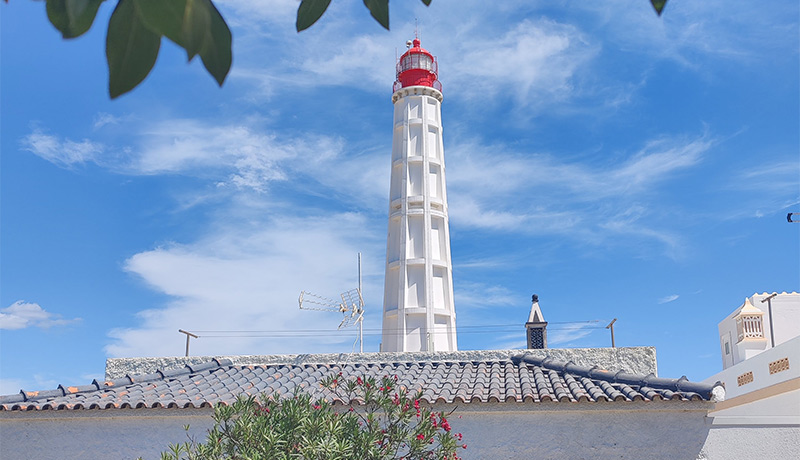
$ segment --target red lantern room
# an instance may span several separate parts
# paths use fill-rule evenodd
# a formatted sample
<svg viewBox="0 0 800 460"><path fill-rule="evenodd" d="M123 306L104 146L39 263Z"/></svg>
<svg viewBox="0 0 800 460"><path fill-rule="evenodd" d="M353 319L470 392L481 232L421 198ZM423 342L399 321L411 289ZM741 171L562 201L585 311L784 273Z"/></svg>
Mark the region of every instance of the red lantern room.
<svg viewBox="0 0 800 460"><path fill-rule="evenodd" d="M396 67L397 75L393 90L396 91L402 88L412 86L426 86L434 88L440 91L443 90L441 84L438 80L438 64L436 58L426 50L420 46L420 40L417 38L407 43L409 47L408 51L401 56Z"/></svg>

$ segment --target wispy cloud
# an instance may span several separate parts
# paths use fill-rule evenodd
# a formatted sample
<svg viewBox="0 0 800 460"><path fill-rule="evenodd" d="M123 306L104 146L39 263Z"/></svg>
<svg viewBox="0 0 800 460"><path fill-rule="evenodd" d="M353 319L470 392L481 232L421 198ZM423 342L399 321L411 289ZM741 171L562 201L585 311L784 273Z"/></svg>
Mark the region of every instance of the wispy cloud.
<svg viewBox="0 0 800 460"><path fill-rule="evenodd" d="M455 301L458 306L471 309L478 309L492 307L516 307L519 303L510 290L503 286L497 285L490 285L483 283L477 282L461 281L458 285L454 293L455 297Z"/></svg>
<svg viewBox="0 0 800 460"><path fill-rule="evenodd" d="M34 327L45 329L55 326L61 326L75 323L80 321L80 318L65 319L60 315L49 312L36 303L31 303L21 300L15 302L10 306L0 310L0 329L9 330L16 330Z"/></svg>
<svg viewBox="0 0 800 460"><path fill-rule="evenodd" d="M93 125L93 129L99 129L107 125L112 124L112 125L121 123L121 118L108 113L102 112L104 113L98 113L95 117Z"/></svg>
<svg viewBox="0 0 800 460"><path fill-rule="evenodd" d="M565 325L553 330L548 330L548 346L563 345L567 345L589 335L597 329L597 325L593 323L578 323L576 324Z"/></svg>
<svg viewBox="0 0 800 460"><path fill-rule="evenodd" d="M479 97L482 101L493 100L499 94L513 94L513 103L523 106L547 106L573 97L579 89L575 78L580 69L598 55L600 48L592 43L574 26L549 19L523 20L500 36L486 36L485 31L480 40L445 40L450 46L442 50L442 58L447 59L451 66L448 71L449 83L457 93Z"/></svg>
<svg viewBox="0 0 800 460"><path fill-rule="evenodd" d="M722 219L729 220L735 220L745 218L759 218L781 214L800 204L800 162L779 160L769 163L763 163L735 174L724 187L727 192L741 194L741 199L736 202L736 207L720 214Z"/></svg>
<svg viewBox="0 0 800 460"><path fill-rule="evenodd" d="M658 299L657 303L659 304L663 304L672 302L676 300L680 297L678 294L673 294Z"/></svg>
<svg viewBox="0 0 800 460"><path fill-rule="evenodd" d="M656 203L661 199L660 186L701 163L705 154L715 145L715 141L705 134L695 137L662 137L648 142L639 150L617 162L598 165L560 160L552 154L525 153L501 144L485 145L477 141L463 141L449 149L448 180L451 219L455 225L465 228L539 235L560 235L594 244L605 243L610 236L626 235L660 244L669 252L675 254L681 245L681 237L667 227L655 228L651 224L652 210L648 203Z"/></svg>
<svg viewBox="0 0 800 460"><path fill-rule="evenodd" d="M102 144L85 139L81 141L75 141L68 139L63 139L59 136L48 134L39 129L35 129L20 141L23 148L46 160L63 167L71 167L75 165L97 161L105 149Z"/></svg>
<svg viewBox="0 0 800 460"><path fill-rule="evenodd" d="M779 50L775 48L788 40L775 40L775 35L797 37L797 26L796 22L797 6L791 2L778 2L771 8L762 8L756 4L742 4L733 9L727 8L724 1L670 3L664 15L658 18L647 6L633 7L624 0L611 0L601 4L585 3L579 6L593 13L610 34L610 38L626 48L650 54L659 58L672 60L692 68L699 68L702 61L711 58L740 61L754 61L765 58L772 52L792 52L796 54L797 50ZM723 15L716 14L723 9L727 12Z"/></svg>

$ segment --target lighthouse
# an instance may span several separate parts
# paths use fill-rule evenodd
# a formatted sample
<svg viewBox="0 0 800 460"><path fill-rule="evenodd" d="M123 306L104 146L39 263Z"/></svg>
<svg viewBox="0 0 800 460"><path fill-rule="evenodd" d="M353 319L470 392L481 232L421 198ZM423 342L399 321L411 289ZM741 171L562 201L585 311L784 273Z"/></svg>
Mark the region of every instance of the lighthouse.
<svg viewBox="0 0 800 460"><path fill-rule="evenodd" d="M438 77L438 63L433 55L421 47L420 39L407 42L409 49L398 59L392 101L394 106L388 231L385 274L382 338L381 351L456 351L457 347L451 260L441 113L442 89Z"/></svg>

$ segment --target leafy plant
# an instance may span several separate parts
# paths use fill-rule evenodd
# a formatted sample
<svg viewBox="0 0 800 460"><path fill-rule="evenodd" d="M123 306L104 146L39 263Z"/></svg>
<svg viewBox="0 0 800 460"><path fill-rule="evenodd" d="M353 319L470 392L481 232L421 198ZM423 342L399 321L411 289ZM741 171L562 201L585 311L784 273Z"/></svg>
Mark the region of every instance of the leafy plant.
<svg viewBox="0 0 800 460"><path fill-rule="evenodd" d="M215 410L214 425L209 431L205 443L198 443L191 439L185 443L172 445L162 456L162 460L273 459L314 459L318 460L349 459L458 459L457 450L467 447L461 434L453 432L447 419L449 414L433 412L425 405L420 403L420 393L410 398L406 389L398 386L396 377L386 376L379 380L363 377L346 380L340 374L324 379L321 384L335 400L348 402L335 405L323 399L314 401L309 394L297 392L292 397L241 397L230 406L219 405Z"/></svg>

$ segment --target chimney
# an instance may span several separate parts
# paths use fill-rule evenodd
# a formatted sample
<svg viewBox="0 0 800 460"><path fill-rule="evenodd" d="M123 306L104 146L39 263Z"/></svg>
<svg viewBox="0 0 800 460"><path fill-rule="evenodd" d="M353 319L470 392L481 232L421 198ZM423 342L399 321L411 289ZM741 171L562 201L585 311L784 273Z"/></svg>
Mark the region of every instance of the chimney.
<svg viewBox="0 0 800 460"><path fill-rule="evenodd" d="M538 295L534 294L532 296L532 304L528 320L525 325L527 338L527 349L542 349L547 348L547 338L546 329L547 323L544 319L540 309Z"/></svg>

